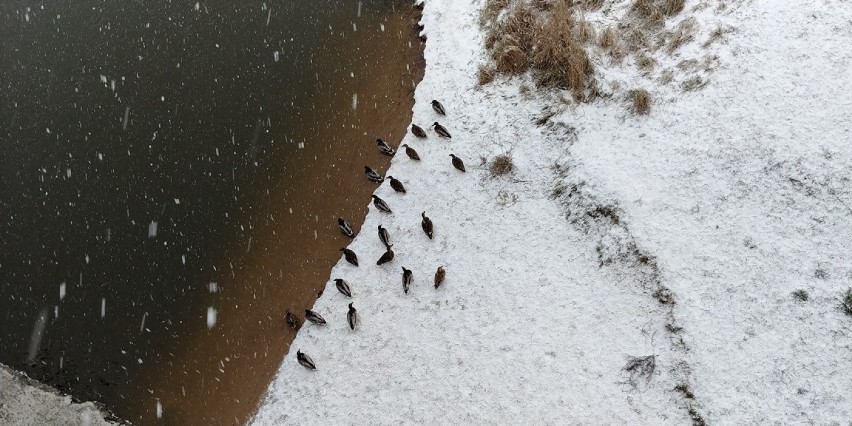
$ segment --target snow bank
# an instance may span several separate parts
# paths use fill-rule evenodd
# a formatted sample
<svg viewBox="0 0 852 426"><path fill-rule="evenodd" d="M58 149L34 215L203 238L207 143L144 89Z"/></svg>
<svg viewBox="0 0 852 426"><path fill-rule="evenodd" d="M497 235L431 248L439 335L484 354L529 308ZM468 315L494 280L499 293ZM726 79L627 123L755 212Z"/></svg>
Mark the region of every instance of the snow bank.
<svg viewBox="0 0 852 426"><path fill-rule="evenodd" d="M558 109L545 93L522 91L523 78L476 87L475 74L485 57L478 21L481 2L430 0L424 10L427 73L415 92L414 122L424 127L439 120L454 138L403 139L420 153L421 163L397 154L388 173L404 182L409 192L399 196L385 183L375 192L394 209L390 215L372 209L351 247L360 256L360 268L341 260L333 269L326 291L313 308L330 323L302 327L252 423L257 424L375 424L468 422L514 424L534 420L548 424L590 423L683 424L703 419L710 423L841 422L852 418L851 320L836 309L840 291L850 285L852 261L849 118L850 11L839 2L753 2L719 12L699 12L696 17L723 21L737 29L711 48L720 58L704 89L686 93L662 88L649 117L633 117L618 98ZM656 373L631 384L624 368L628 356L655 355ZM482 161L510 152L516 168L510 176L492 178ZM384 250L375 231L380 224L389 229L397 258L387 265L374 265ZM604 77L653 89L653 80L610 69ZM435 240L429 240L419 228L422 210L435 222ZM295 348L313 357L318 369L310 372L296 362ZM415 282L409 295L402 292L402 265L414 271ZM345 319L350 301L359 311L359 327L350 332ZM345 278L353 288L352 300L336 291L332 278ZM437 266L445 266L448 278L438 291L430 285ZM450 152L466 161L466 175L451 168ZM447 117L436 116L428 102L439 98L447 109ZM812 296L809 302L795 302L789 293L805 288ZM697 49L702 39L683 49Z"/></svg>
<svg viewBox="0 0 852 426"><path fill-rule="evenodd" d="M93 403L72 403L71 396L62 396L54 389L30 379L20 373L15 372L0 364L0 424L9 425L77 425L88 426L111 425L116 423L104 420L104 416Z"/></svg>

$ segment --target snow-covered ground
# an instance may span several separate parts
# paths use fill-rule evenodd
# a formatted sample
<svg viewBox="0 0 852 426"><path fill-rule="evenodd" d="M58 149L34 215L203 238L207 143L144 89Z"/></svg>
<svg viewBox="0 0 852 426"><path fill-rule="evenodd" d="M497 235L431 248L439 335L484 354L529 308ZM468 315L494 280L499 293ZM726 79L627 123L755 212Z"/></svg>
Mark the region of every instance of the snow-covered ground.
<svg viewBox="0 0 852 426"><path fill-rule="evenodd" d="M558 107L550 94L524 90L525 79L501 80L478 89L474 75L486 56L478 23L481 1L428 0L424 9L426 73L415 94L414 122L424 127L438 120L454 135L452 139L406 137L404 141L419 151L422 163L397 154L388 173L404 182L409 193L398 196L385 183L375 192L394 209L391 215L372 209L351 247L360 256L360 268L342 261L333 269L327 289L314 307L330 324L303 326L254 419L255 424L521 423L533 419L546 424L681 424L704 421L710 424L800 423L847 424L852 417L852 321L838 309L840 296L852 283L852 78L852 8L840 0L729 2L726 8L710 7L693 12L705 35L720 25L734 30L706 48L701 37L674 54L660 58L660 69L673 68L685 55L717 54L702 90L683 92L675 85L653 87L654 80L613 67L601 72L607 87L643 86L658 96L648 117L631 116L618 96L588 104ZM655 355L655 373L630 385L624 368L628 356ZM509 152L517 169L509 176L492 178L480 160ZM381 267L374 264L384 250L375 231L379 223L389 229L397 258ZM429 240L419 228L422 210L435 222L435 240ZM332 278L345 278L353 288L352 300L336 292ZM295 348L309 354L318 366L314 372L297 364ZM402 289L402 266L414 270L415 283L407 296ZM346 325L347 304L353 302L360 318L355 332ZM440 290L432 288L432 274L443 264L448 276ZM467 174L451 168L450 152L466 160ZM447 117L436 116L428 102L439 98L448 110ZM807 302L796 301L790 293L802 289L811 295ZM686 14L700 2L687 1Z"/></svg>
<svg viewBox="0 0 852 426"><path fill-rule="evenodd" d="M28 426L55 425L105 426L117 424L113 422L105 420L105 415L92 402L80 403L73 403L71 396L61 395L54 389L29 378L21 373L13 371L4 365L0 365L0 424L5 425Z"/></svg>

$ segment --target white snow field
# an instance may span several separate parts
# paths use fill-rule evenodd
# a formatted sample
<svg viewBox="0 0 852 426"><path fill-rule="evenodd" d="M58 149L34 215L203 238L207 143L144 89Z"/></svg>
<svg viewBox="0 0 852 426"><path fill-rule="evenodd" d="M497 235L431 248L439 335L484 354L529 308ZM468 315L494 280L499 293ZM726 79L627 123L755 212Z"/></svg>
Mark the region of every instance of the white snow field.
<svg viewBox="0 0 852 426"><path fill-rule="evenodd" d="M329 321L327 326L304 325L254 417L253 424L525 424L531 421L546 424L848 424L852 418L852 318L839 309L841 294L852 285L852 22L849 2L827 0L718 2L687 1L684 16L695 16L700 29L694 40L672 54L662 55L653 76L593 59L605 87L615 88L613 97L586 104L560 104L550 91L528 90L530 78L502 79L478 88L475 71L487 58L478 21L483 1L428 0L424 9L426 73L415 94L414 122L425 127L438 120L452 132L453 139L406 137L404 141L420 152L421 163L397 154L388 173L404 182L409 193L398 196L385 183L375 192L394 209L391 215L372 209L351 248L359 255L359 268L340 260L314 309ZM705 87L685 92L680 84L659 84L659 74L688 58L713 57L701 75ZM650 116L634 116L625 106L623 89L645 87L655 96ZM626 357L655 355L655 372L630 382ZM492 177L482 160L509 152L516 167L510 176ZM384 250L375 230L380 223L389 229L397 258L381 267L374 264ZM587 19L599 23L624 10L627 1L607 1L608 6ZM430 241L419 227L423 210L435 222L435 239ZM415 281L409 294L403 294L401 266L414 270ZM312 372L295 362L297 348L312 357L318 368ZM346 278L353 290L352 300L336 291L332 278ZM432 275L441 264L447 269L447 281L437 290L432 287ZM354 332L346 324L347 304L353 302L360 319ZM467 174L451 168L450 152L465 160ZM704 47L708 35L720 26L727 30L722 38ZM428 102L441 99L448 116L437 116ZM805 289L811 298L799 302L790 293Z"/></svg>

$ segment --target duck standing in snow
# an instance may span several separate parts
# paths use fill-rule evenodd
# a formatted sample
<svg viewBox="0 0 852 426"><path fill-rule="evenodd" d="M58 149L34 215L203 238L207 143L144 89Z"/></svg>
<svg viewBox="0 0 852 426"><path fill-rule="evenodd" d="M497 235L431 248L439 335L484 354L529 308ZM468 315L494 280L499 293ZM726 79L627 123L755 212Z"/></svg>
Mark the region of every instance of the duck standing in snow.
<svg viewBox="0 0 852 426"><path fill-rule="evenodd" d="M391 147L385 142L382 139L378 138L376 140L379 150L384 154L389 156L393 156L395 154L395 150Z"/></svg>
<svg viewBox="0 0 852 426"><path fill-rule="evenodd" d="M385 263L389 262L393 260L395 255L392 249L392 244L388 246L387 245L386 251L380 258L377 262L377 265L381 265Z"/></svg>
<svg viewBox="0 0 852 426"><path fill-rule="evenodd" d="M441 136L447 138L451 138L451 136L447 129L443 126L438 123L439 122L435 122L433 125L434 130Z"/></svg>
<svg viewBox="0 0 852 426"><path fill-rule="evenodd" d="M459 158L453 154L449 154L452 158L452 165L457 169L463 172L467 172L466 171L463 161Z"/></svg>
<svg viewBox="0 0 852 426"><path fill-rule="evenodd" d="M403 273L403 275L402 279L404 292L407 294L411 285L413 281L413 275L412 271L407 269L404 267L402 267Z"/></svg>
<svg viewBox="0 0 852 426"><path fill-rule="evenodd" d="M433 224L430 218L429 218L425 215L425 211L421 214L422 218L421 225L423 230L429 238L429 239L433 239Z"/></svg>
<svg viewBox="0 0 852 426"><path fill-rule="evenodd" d="M315 312L307 309L305 311L305 319L315 324L325 325L327 323L326 322L322 316Z"/></svg>
<svg viewBox="0 0 852 426"><path fill-rule="evenodd" d="M365 174L370 181L378 183L382 183L384 179L383 179L381 175L372 169L368 166L365 166Z"/></svg>
<svg viewBox="0 0 852 426"><path fill-rule="evenodd" d="M419 126L415 124L411 124L411 131L413 135L419 138L426 138L427 136L426 132Z"/></svg>
<svg viewBox="0 0 852 426"><path fill-rule="evenodd" d="M358 261L357 256L355 252L347 248L341 248L340 251L342 251L344 254L346 261L355 266L358 266Z"/></svg>
<svg viewBox="0 0 852 426"><path fill-rule="evenodd" d="M434 289L438 289L443 282L445 277L445 270L442 266L437 268L437 270L435 274L434 281Z"/></svg>
<svg viewBox="0 0 852 426"><path fill-rule="evenodd" d="M378 234L381 241L386 247L386 248L390 246L390 237L388 232L387 229L380 225L378 225Z"/></svg>
<svg viewBox="0 0 852 426"><path fill-rule="evenodd" d="M351 330L354 330L355 326L357 322L357 310L353 307L353 303L349 303L349 310L347 314L347 320Z"/></svg>
<svg viewBox="0 0 852 426"><path fill-rule="evenodd" d="M373 203L377 209L383 212L388 213L392 213L391 209L389 207L386 202L377 196L376 195L372 195L373 201Z"/></svg>
<svg viewBox="0 0 852 426"><path fill-rule="evenodd" d="M346 220L342 218L338 218L338 224L339 228L343 234L347 236L347 237L354 238L355 235L353 230L350 224Z"/></svg>
<svg viewBox="0 0 852 426"><path fill-rule="evenodd" d="M334 280L335 282L336 287L340 293L348 297L352 297L351 290L348 284L345 280L339 278Z"/></svg>
<svg viewBox="0 0 852 426"><path fill-rule="evenodd" d="M311 358L307 355L303 353L299 350L297 350L297 359L299 364L311 370L316 370L315 364Z"/></svg>
<svg viewBox="0 0 852 426"><path fill-rule="evenodd" d="M402 193L406 193L406 190L402 182L389 175L388 174L387 178L390 182L391 187L397 192Z"/></svg>
<svg viewBox="0 0 852 426"><path fill-rule="evenodd" d="M420 161L420 158L417 152L406 144L401 145L406 148L405 149L407 156L411 159L415 161Z"/></svg>
<svg viewBox="0 0 852 426"><path fill-rule="evenodd" d="M431 105L434 111L439 114L445 116L446 114L445 110L443 106L440 102L436 100L431 100Z"/></svg>

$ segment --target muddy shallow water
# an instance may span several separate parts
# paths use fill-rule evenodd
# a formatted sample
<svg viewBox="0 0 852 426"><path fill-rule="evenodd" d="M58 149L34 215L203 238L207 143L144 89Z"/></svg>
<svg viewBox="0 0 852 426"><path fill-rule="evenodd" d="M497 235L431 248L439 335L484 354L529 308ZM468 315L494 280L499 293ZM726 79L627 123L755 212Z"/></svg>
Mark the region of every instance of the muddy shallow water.
<svg viewBox="0 0 852 426"><path fill-rule="evenodd" d="M81 399L102 401L120 416L139 424L156 423L158 406L167 424L240 424L251 414L296 333L284 326L284 311L301 312L314 301L347 239L335 228L338 215L360 224L374 186L362 176L364 163L384 171L389 161L375 149L376 136L397 145L410 119L414 85L422 76L422 47L416 33L417 12L408 1L364 1L205 3L4 2L0 7L0 146L6 154L0 164L0 360Z"/></svg>

